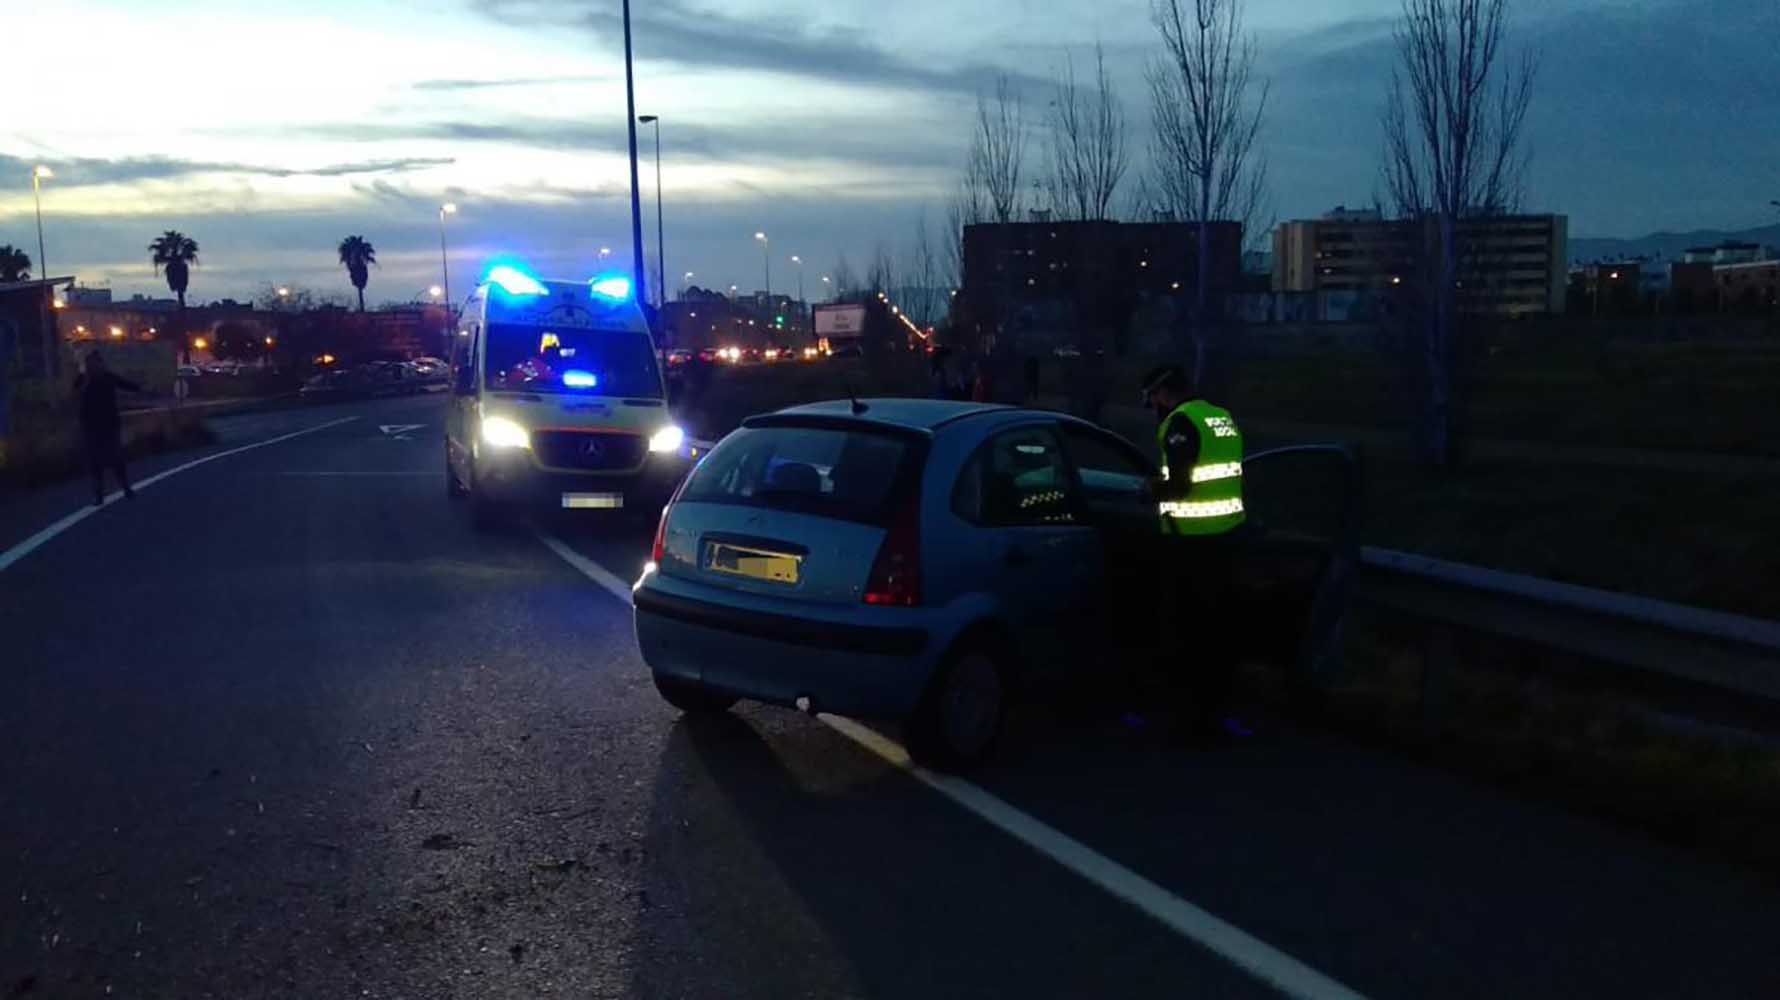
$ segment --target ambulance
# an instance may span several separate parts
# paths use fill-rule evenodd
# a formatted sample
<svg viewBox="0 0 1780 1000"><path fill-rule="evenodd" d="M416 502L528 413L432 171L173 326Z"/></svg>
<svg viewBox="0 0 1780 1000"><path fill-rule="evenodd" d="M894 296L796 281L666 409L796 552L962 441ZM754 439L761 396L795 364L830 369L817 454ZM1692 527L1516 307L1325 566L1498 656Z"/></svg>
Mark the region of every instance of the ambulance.
<svg viewBox="0 0 1780 1000"><path fill-rule="evenodd" d="M671 417L657 352L628 275L604 274L585 281L541 280L516 263L492 266L463 308L451 346L452 392L446 424L445 461L449 496L468 501L476 526L487 527L524 510L549 509L658 512L691 464L685 435Z"/></svg>

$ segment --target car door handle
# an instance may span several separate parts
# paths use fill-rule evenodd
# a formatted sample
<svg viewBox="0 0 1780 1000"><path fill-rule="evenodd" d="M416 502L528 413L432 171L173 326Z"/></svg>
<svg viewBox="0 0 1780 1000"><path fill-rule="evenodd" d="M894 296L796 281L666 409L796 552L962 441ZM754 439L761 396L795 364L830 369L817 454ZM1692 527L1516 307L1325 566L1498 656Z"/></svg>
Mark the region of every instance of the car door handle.
<svg viewBox="0 0 1780 1000"><path fill-rule="evenodd" d="M1004 564L1011 567L1018 567L1026 565L1031 561L1030 555L1021 547L1015 545L1008 547L1004 554Z"/></svg>

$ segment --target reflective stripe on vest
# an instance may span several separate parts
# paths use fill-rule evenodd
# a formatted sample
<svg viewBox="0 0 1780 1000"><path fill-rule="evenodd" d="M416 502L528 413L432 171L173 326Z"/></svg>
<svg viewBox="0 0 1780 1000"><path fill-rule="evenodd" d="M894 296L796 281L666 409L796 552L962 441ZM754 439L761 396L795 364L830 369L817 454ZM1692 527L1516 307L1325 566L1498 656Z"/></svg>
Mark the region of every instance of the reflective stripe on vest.
<svg viewBox="0 0 1780 1000"><path fill-rule="evenodd" d="M1160 513L1166 517L1182 519L1194 519L1218 517L1226 515L1244 513L1243 501L1239 498L1232 499L1201 501L1164 501L1158 504Z"/></svg>
<svg viewBox="0 0 1780 1000"><path fill-rule="evenodd" d="M1243 444L1240 430L1229 412L1202 400L1192 400L1176 408L1158 429L1158 445L1166 462L1168 428L1180 418L1190 422L1198 436L1200 448L1197 461L1187 473L1191 486L1185 498L1158 502L1160 529L1166 534L1187 535L1213 535L1225 533L1244 522L1246 514L1243 499ZM1163 479L1172 478L1164 464Z"/></svg>

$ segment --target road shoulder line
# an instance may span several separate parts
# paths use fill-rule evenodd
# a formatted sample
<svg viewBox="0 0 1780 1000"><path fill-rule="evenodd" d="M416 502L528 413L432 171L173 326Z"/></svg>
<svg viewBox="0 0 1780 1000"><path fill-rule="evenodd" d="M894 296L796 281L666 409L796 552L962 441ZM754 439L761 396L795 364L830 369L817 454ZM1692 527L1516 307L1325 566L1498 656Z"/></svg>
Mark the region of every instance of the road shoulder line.
<svg viewBox="0 0 1780 1000"><path fill-rule="evenodd" d="M33 551L98 511L122 498L122 491L116 491L106 496L101 506L85 506L67 515L20 542L0 553L0 572L4 571ZM139 491L169 477L216 460L320 431L358 419L358 416L350 416L312 427L208 455L163 471L133 484L131 489Z"/></svg>
<svg viewBox="0 0 1780 1000"><path fill-rule="evenodd" d="M914 764L903 747L872 729L847 718L818 713L817 720L864 749L911 776L960 807L1183 936L1295 1000L1365 1000L1364 996L1184 899L964 779L931 772ZM548 533L537 531L537 537L569 565L625 603L632 605L632 588L620 578Z"/></svg>

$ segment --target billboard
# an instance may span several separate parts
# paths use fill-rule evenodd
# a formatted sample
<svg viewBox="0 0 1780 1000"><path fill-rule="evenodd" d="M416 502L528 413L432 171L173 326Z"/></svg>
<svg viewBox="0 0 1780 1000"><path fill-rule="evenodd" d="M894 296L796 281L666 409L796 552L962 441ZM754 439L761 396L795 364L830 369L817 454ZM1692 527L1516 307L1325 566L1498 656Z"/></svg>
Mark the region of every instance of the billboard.
<svg viewBox="0 0 1780 1000"><path fill-rule="evenodd" d="M814 307L815 332L817 337L843 340L857 338L862 334L865 323L865 306L857 304L840 305L821 305Z"/></svg>

